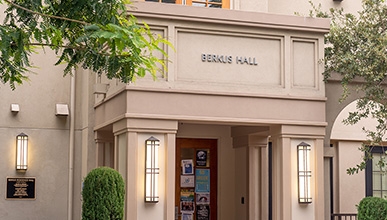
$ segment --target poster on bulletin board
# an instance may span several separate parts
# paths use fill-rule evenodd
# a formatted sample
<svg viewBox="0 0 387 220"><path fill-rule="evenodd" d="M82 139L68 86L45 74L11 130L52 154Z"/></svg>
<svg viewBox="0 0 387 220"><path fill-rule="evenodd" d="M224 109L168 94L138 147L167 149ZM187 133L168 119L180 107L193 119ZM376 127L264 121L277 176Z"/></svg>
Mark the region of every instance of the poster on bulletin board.
<svg viewBox="0 0 387 220"><path fill-rule="evenodd" d="M194 212L195 207L194 194L194 190L192 189L182 189L180 195L180 209L182 213L189 213L193 214Z"/></svg>
<svg viewBox="0 0 387 220"><path fill-rule="evenodd" d="M181 179L180 183L182 184L179 186L183 188L188 187L192 187L196 186L194 184L195 180L194 182L194 175L181 175Z"/></svg>
<svg viewBox="0 0 387 220"><path fill-rule="evenodd" d="M196 220L210 220L210 206L208 205L197 205L196 210Z"/></svg>
<svg viewBox="0 0 387 220"><path fill-rule="evenodd" d="M196 169L195 172L196 178L195 192L197 193L201 193L210 192L210 170L208 169Z"/></svg>
<svg viewBox="0 0 387 220"><path fill-rule="evenodd" d="M191 213L182 213L182 220L193 220L193 214Z"/></svg>
<svg viewBox="0 0 387 220"><path fill-rule="evenodd" d="M210 193L196 193L196 204L209 204L210 202Z"/></svg>
<svg viewBox="0 0 387 220"><path fill-rule="evenodd" d="M196 153L196 165L199 166L203 166L203 167L207 166L207 160L208 154L207 150L198 150Z"/></svg>
<svg viewBox="0 0 387 220"><path fill-rule="evenodd" d="M193 174L193 160L189 159L187 160L182 160L182 173L185 175L189 174Z"/></svg>

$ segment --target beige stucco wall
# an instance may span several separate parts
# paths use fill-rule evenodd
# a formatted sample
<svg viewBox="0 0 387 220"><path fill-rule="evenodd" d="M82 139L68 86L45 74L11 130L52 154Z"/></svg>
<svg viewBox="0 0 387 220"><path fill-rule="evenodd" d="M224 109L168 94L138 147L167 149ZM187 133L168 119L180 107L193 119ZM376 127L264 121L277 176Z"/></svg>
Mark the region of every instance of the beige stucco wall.
<svg viewBox="0 0 387 220"><path fill-rule="evenodd" d="M323 34L329 26L328 20L266 14L218 10L210 11L200 8L150 3L136 3L136 9L133 13L153 27L163 32L174 45L176 51L168 49L169 58L172 62L168 63L168 71L165 76L154 81L150 79L139 79L135 82L125 86L102 78L100 82L109 85L105 100L99 95L96 102L105 103L96 107L96 130L123 116L128 117L152 117L183 120L218 121L253 123L279 123L283 121L306 124L325 124L325 116L322 112L325 104L325 91L321 76L322 66L319 61L323 56ZM202 61L202 54L233 56L231 63ZM237 64L236 55L256 59L258 65ZM293 111L283 111L281 106L293 106ZM152 107L156 103L162 103L157 105L158 111L156 114ZM179 109L174 106L166 103L179 103ZM124 90L128 91L126 95L122 94ZM126 102L126 106L118 104ZM188 16L193 21L187 21ZM208 38L208 42L202 40Z"/></svg>
<svg viewBox="0 0 387 220"><path fill-rule="evenodd" d="M234 219L240 218L243 219L247 219L248 217L248 197L249 193L248 188L248 170L249 172L248 165L248 148L244 147L239 147L241 148L235 148L234 153L235 151L235 183L236 181L235 193L236 197L234 201L235 201L235 212ZM245 201L245 204L242 204L242 197Z"/></svg>
<svg viewBox="0 0 387 220"><path fill-rule="evenodd" d="M353 125L349 125L344 123L343 121L349 116L349 112L355 112L356 110L356 100L345 106L345 107L339 114L336 118L333 124L332 129L331 140L343 140L362 141L367 140L367 138L366 134L363 130L363 127L367 129L374 130L374 129L377 125L377 121L370 118L363 119L357 123Z"/></svg>
<svg viewBox="0 0 387 220"><path fill-rule="evenodd" d="M3 192L0 201L0 219L22 219L27 216L38 219L67 219L68 179L68 168L69 126L69 117L55 115L55 104L69 104L70 79L62 77L62 66L55 67L47 63L55 63L55 56L49 50L46 55L33 55L32 64L39 67L32 70L38 72L28 74L29 80L12 92L8 85L0 85L2 99L0 107L0 134L2 158L0 168L0 188ZM6 177L36 177L36 199L28 201L14 200L5 200L6 185ZM16 143L16 135L22 132L26 133L29 137L29 153L28 157L29 167L25 173L15 173ZM9 106L14 103L20 106L19 113L12 113Z"/></svg>
<svg viewBox="0 0 387 220"><path fill-rule="evenodd" d="M252 12L264 12L278 14L295 15L293 14L297 13L308 16L310 11L312 7L308 0L297 0L293 1L279 0L230 0L230 10L236 10ZM340 1L336 1L332 0L328 1L316 0L312 0L313 4L317 6L321 4L321 8L325 11L327 11L331 8L344 8L346 12L354 13L361 9L361 1L350 1L346 0ZM145 1L143 0L137 0L140 1Z"/></svg>
<svg viewBox="0 0 387 220"><path fill-rule="evenodd" d="M39 219L68 219L68 215L72 215L76 219L80 219L81 207L81 190L83 178L90 169L95 167L95 159L93 147L87 148L94 145L94 136L92 128L94 98L91 85L95 82L94 75L87 71L79 70L75 72L74 97L74 105L72 106L70 95L71 91L71 76L63 76L64 65L54 66L57 60L55 53L46 48L45 51L37 48L37 54L31 55L31 64L37 68L31 68L31 72L27 73L29 79L12 91L8 84L1 84L0 89L2 97L0 104L0 140L4 143L1 148L4 155L1 160L4 164L0 166L0 186L3 190L3 196L0 200L0 219L21 219L27 217ZM36 200L25 201L13 200L5 200L6 185L6 177L36 177ZM22 132L26 133L29 137L29 167L26 173L15 173L16 135ZM69 116L55 116L56 104L66 104L69 111ZM17 113L11 113L10 104L19 104L21 110ZM71 131L71 118L74 118L74 134L72 139L70 135ZM74 158L70 160L69 152L72 145ZM73 178L70 184L69 177ZM74 107L73 112L70 107ZM19 209L14 207L24 207ZM68 208L69 204L72 208Z"/></svg>
<svg viewBox="0 0 387 220"><path fill-rule="evenodd" d="M331 139L336 157L334 157L334 186L333 190L334 194L334 211L337 213L357 213L356 205L359 204L360 200L365 197L365 171L360 171L359 173L352 175L347 174L347 169L353 167L362 162L362 153L359 149L367 138L365 132L361 129L364 127L371 129L376 125L375 121L370 118L362 120L354 125L347 125L343 123L343 120L347 118L349 113L356 110L356 100L346 105L336 118L332 128Z"/></svg>
<svg viewBox="0 0 387 220"><path fill-rule="evenodd" d="M365 171L360 171L359 173L352 175L348 175L346 171L349 167L354 167L362 161L362 155L358 148L362 146L362 142L350 141L339 141L337 144L337 158L334 159L337 165L337 171L336 178L334 182L334 192L336 197L335 200L337 204L334 207L335 212L340 213L357 213L356 205L358 205L361 199L365 197Z"/></svg>
<svg viewBox="0 0 387 220"><path fill-rule="evenodd" d="M270 0L269 3L268 12L273 13L285 14L289 14L300 13L298 14L309 16L309 12L312 8L308 0L297 0L293 1L279 0ZM349 0L337 1L330 0L328 1L316 0L312 0L313 4L317 6L321 4L321 9L328 12L330 8L344 8L346 13L347 12L355 13L359 10L361 10L361 1L347 1Z"/></svg>

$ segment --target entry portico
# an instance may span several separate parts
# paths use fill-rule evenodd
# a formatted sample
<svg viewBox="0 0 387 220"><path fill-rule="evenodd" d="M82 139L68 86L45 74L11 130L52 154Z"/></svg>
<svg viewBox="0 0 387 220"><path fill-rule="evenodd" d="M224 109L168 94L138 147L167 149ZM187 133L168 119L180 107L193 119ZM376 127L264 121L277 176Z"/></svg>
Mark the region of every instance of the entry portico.
<svg viewBox="0 0 387 220"><path fill-rule="evenodd" d="M176 143L178 139L216 139L216 152L211 151L211 155L216 154L216 207L209 212L216 212L217 219L291 219L324 219L323 143L326 123L325 114L325 90L321 74L323 66L318 62L323 58L323 36L329 29L329 20L237 11L222 11L174 5L146 3L135 3L136 10L132 12L136 17L147 22L156 33L168 38L175 48L165 48L169 56L168 71L154 81L150 78L139 79L133 83L126 85L100 78L99 83L107 89L105 94L96 96L95 117L95 127L98 152L98 165L112 166L120 171L126 181L126 219L179 219L184 212L178 201L182 201L175 188L181 184L176 168L180 169L181 162L176 152L181 150ZM146 204L144 200L145 142L151 135L160 140L159 157L159 191L160 201L156 204ZM302 141L311 145L311 189L312 203L306 205L298 203L297 147ZM211 173L215 168L207 166ZM196 196L198 189L192 187ZM194 208L193 213L199 215Z"/></svg>

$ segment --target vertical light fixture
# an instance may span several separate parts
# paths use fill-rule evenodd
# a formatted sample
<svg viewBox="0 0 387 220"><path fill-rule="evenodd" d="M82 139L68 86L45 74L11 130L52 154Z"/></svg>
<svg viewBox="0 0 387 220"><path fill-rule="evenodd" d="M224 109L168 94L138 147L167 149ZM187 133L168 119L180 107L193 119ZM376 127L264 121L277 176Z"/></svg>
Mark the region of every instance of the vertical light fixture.
<svg viewBox="0 0 387 220"><path fill-rule="evenodd" d="M298 183L299 199L299 203L303 203L303 204L312 202L311 191L311 175L310 158L311 146L305 142L301 142L301 143L297 145L298 161Z"/></svg>
<svg viewBox="0 0 387 220"><path fill-rule="evenodd" d="M150 203L156 203L159 201L158 188L158 178L159 172L158 157L158 153L160 142L160 141L152 136L150 138L145 141L146 149L146 155L145 162L146 160L145 169L145 202Z"/></svg>
<svg viewBox="0 0 387 220"><path fill-rule="evenodd" d="M20 134L16 136L16 147L17 145L16 154L16 170L19 171L26 171L28 167L28 137L26 134L22 133L20 133Z"/></svg>

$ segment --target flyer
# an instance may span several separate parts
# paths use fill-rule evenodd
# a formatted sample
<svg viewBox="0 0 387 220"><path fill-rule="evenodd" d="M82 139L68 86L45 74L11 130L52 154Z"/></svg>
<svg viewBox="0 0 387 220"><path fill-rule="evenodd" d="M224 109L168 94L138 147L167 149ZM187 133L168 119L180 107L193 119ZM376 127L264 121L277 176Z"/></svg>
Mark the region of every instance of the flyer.
<svg viewBox="0 0 387 220"><path fill-rule="evenodd" d="M194 190L192 189L182 189L180 193L180 200L183 201L194 201Z"/></svg>
<svg viewBox="0 0 387 220"><path fill-rule="evenodd" d="M195 207L194 194L194 189L181 189L180 196L180 212L183 213L193 214L194 212ZM188 216L187 217L188 219Z"/></svg>
<svg viewBox="0 0 387 220"><path fill-rule="evenodd" d="M210 220L210 206L208 205L198 205L196 209L196 220Z"/></svg>
<svg viewBox="0 0 387 220"><path fill-rule="evenodd" d="M180 187L184 188L185 187L195 187L194 175L181 175L181 178Z"/></svg>
<svg viewBox="0 0 387 220"><path fill-rule="evenodd" d="M210 193L197 193L196 196L196 204L209 204L210 202Z"/></svg>
<svg viewBox="0 0 387 220"><path fill-rule="evenodd" d="M194 213L195 209L195 206L194 201L181 201L180 204L180 209L182 213Z"/></svg>
<svg viewBox="0 0 387 220"><path fill-rule="evenodd" d="M191 174L192 176L193 172L193 160L191 159L185 159L183 160L182 161L182 172L184 175Z"/></svg>
<svg viewBox="0 0 387 220"><path fill-rule="evenodd" d="M196 181L195 192L199 193L204 192L210 192L210 170L208 169L196 169Z"/></svg>
<svg viewBox="0 0 387 220"><path fill-rule="evenodd" d="M193 220L193 214L191 213L182 213L182 220Z"/></svg>
<svg viewBox="0 0 387 220"><path fill-rule="evenodd" d="M208 153L207 150L197 150L196 155L196 165L199 166L205 166L203 167L207 166L207 157Z"/></svg>

